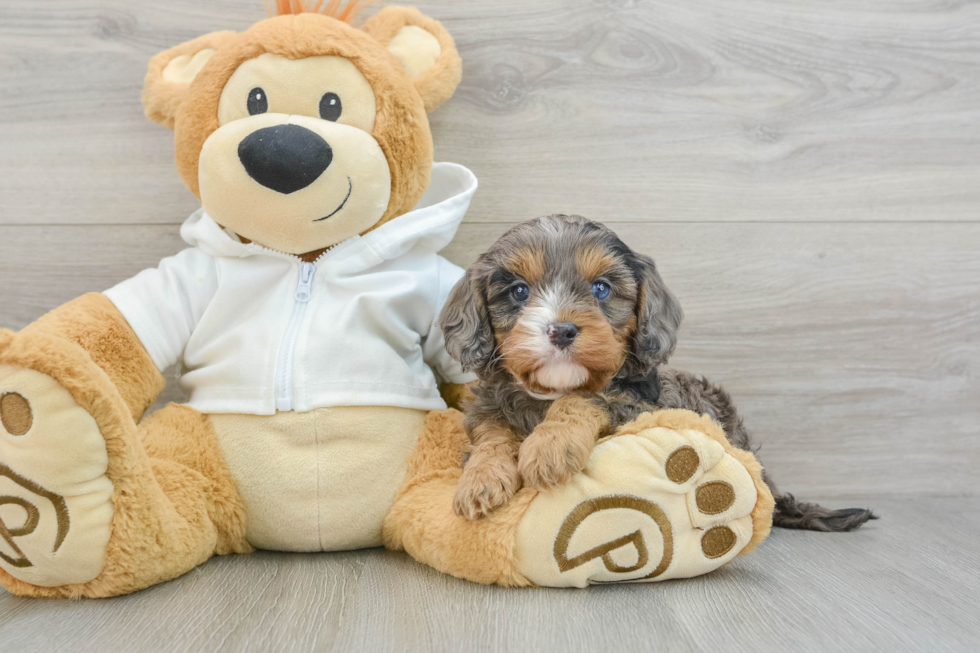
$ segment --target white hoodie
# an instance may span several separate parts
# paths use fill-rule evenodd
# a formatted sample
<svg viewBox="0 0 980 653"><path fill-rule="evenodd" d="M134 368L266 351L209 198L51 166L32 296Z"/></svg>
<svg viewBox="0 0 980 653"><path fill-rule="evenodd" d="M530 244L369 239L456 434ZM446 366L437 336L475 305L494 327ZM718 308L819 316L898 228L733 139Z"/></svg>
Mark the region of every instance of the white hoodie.
<svg viewBox="0 0 980 653"><path fill-rule="evenodd" d="M428 410L444 408L437 382L465 383L474 379L447 355L437 317L451 289L464 272L437 254L453 238L477 187L476 177L465 167L449 163L435 163L430 186L415 209L362 236L356 236L334 246L313 263L254 244L242 244L235 234L218 226L202 209L191 215L181 228L181 236L191 247L105 292L134 330L161 371L182 359L179 383L189 398L189 405L201 412L267 415L290 410L302 412L324 407L374 405Z"/></svg>

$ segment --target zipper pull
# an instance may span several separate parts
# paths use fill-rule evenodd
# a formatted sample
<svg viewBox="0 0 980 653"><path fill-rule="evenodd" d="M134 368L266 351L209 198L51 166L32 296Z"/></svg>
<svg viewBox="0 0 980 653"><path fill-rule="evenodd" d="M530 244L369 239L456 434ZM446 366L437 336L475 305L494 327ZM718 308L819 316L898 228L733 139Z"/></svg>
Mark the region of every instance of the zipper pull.
<svg viewBox="0 0 980 653"><path fill-rule="evenodd" d="M296 301L305 303L310 301L312 292L312 280L316 270L316 266L311 263L304 262L301 267L300 273L300 277L295 296Z"/></svg>

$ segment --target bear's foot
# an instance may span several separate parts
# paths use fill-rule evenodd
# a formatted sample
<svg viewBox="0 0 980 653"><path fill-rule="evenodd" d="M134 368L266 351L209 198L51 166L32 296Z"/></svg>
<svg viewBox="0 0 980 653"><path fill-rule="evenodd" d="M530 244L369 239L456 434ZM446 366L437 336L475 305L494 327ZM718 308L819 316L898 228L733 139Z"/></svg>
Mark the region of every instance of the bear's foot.
<svg viewBox="0 0 980 653"><path fill-rule="evenodd" d="M741 552L747 552L767 535L771 521L772 499L761 479L761 469L749 453L731 449L717 425L684 410L646 415L596 446L586 469L562 486L540 493L531 503L517 528L516 570L533 583L545 586L584 586L598 583L656 581L702 575L724 565Z"/></svg>
<svg viewBox="0 0 980 653"><path fill-rule="evenodd" d="M104 566L113 518L113 486L107 476L108 456L105 441L94 418L76 402L70 393L52 377L34 370L0 364L0 533L0 569L16 579L35 586L52 587L91 581L100 574Z"/></svg>

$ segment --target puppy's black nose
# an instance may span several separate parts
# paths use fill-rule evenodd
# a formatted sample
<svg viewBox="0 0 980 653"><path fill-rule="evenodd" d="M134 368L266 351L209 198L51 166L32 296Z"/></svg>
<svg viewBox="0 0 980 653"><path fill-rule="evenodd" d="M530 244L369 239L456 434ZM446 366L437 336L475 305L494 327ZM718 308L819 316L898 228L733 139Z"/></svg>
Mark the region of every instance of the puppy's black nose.
<svg viewBox="0 0 980 653"><path fill-rule="evenodd" d="M546 329L546 333L552 344L561 349L568 348L579 333L579 329L574 323L558 323L550 324Z"/></svg>
<svg viewBox="0 0 980 653"><path fill-rule="evenodd" d="M284 194L289 194L309 186L326 170L332 161L332 149L324 139L309 129L293 124L284 124L260 129L250 134L241 141L238 150L239 159L250 177L265 187Z"/></svg>

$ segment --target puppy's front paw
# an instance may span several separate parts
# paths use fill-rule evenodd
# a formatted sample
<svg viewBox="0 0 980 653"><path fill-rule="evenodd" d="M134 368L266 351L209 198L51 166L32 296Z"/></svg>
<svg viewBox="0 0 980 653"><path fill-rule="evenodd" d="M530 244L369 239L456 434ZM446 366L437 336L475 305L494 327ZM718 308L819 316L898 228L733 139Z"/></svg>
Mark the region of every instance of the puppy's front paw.
<svg viewBox="0 0 980 653"><path fill-rule="evenodd" d="M491 461L470 461L464 469L458 485L453 504L455 514L470 520L477 520L485 517L495 510L505 505L520 488L520 480L515 462L498 458Z"/></svg>
<svg viewBox="0 0 980 653"><path fill-rule="evenodd" d="M525 486L540 489L545 489L564 484L573 476L585 468L592 450L595 438L590 435L583 436L569 431L569 426L561 424L551 424L546 422L539 425L534 431L521 445L518 456L518 469Z"/></svg>

